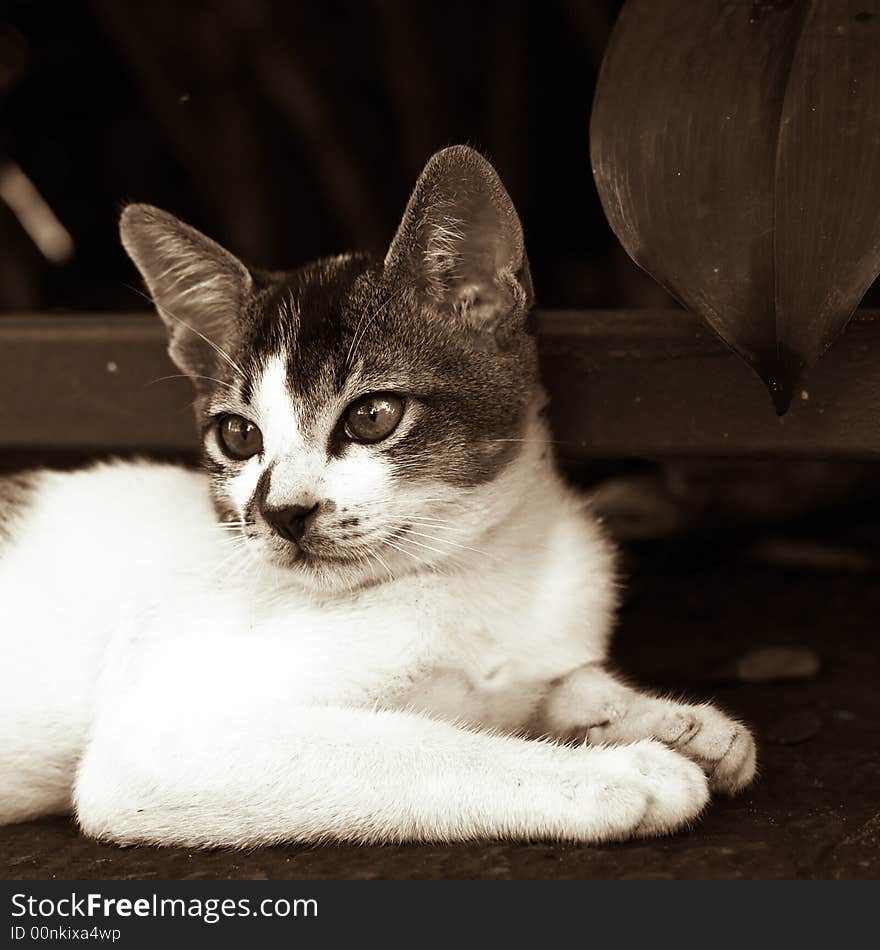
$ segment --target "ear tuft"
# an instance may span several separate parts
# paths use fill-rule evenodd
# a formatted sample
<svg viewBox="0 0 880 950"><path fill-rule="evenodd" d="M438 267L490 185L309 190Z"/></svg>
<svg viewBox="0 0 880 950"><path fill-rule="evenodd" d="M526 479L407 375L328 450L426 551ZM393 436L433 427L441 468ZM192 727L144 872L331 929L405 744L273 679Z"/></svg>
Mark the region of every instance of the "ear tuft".
<svg viewBox="0 0 880 950"><path fill-rule="evenodd" d="M521 327L533 298L521 225L512 203L493 166L476 151L463 145L441 150L429 160L416 185L403 218L385 260L385 270L412 282L432 308L455 316L472 329L483 332Z"/></svg>
<svg viewBox="0 0 880 950"><path fill-rule="evenodd" d="M236 326L243 306L252 288L252 278L243 264L221 246L167 212L145 204L132 204L125 207L120 220L120 236L124 248L141 273L153 301L169 332L169 353L183 372L194 375L206 372L216 357L216 347L221 346Z"/></svg>

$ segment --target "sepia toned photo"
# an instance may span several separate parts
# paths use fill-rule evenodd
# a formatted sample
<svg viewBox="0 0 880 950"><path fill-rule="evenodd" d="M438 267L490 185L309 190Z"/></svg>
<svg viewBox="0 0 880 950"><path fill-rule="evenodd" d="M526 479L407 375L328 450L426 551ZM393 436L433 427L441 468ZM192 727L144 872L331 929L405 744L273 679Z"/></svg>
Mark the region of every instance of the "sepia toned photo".
<svg viewBox="0 0 880 950"><path fill-rule="evenodd" d="M0 6L0 855L12 943L134 939L142 916L156 943L188 917L283 918L291 940L322 901L304 885L320 880L874 880L880 873L880 288L880 3L875 0L563 0L503 3L8 0ZM252 890L190 890L199 910L162 909L179 882L288 882L264 909ZM78 892L36 889L50 881L79 882Z"/></svg>

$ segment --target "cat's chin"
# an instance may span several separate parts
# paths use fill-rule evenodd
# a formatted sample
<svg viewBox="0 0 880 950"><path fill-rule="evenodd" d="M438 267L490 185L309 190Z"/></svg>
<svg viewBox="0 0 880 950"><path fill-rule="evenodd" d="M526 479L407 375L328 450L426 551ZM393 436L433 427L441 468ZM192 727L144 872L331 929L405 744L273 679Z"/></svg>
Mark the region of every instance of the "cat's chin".
<svg viewBox="0 0 880 950"><path fill-rule="evenodd" d="M257 536L250 534L246 546L248 559L263 575L268 568L277 584L296 587L315 594L332 596L352 594L398 580L419 570L422 566L430 570L436 569L437 565L412 556L396 558L384 549L382 554L365 552L363 548L356 552L330 548L324 550L291 544L271 536Z"/></svg>
<svg viewBox="0 0 880 950"><path fill-rule="evenodd" d="M290 545L280 549L272 545L265 545L258 553L259 559L272 567L290 583L311 590L323 593L348 592L378 583L386 579L379 576L363 559L345 555L310 551Z"/></svg>

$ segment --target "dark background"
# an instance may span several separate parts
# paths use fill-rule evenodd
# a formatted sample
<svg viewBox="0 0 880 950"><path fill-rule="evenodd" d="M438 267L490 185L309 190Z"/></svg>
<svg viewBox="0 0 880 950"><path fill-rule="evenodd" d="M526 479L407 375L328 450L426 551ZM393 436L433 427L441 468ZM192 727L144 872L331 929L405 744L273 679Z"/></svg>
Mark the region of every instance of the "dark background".
<svg viewBox="0 0 880 950"><path fill-rule="evenodd" d="M8 206L0 199L0 311L145 309L145 301L125 285L139 284L119 245L115 220L126 201L145 201L170 209L258 267L289 268L320 255L361 248L385 251L419 171L433 150L463 141L480 149L495 163L523 218L540 306L578 309L668 306L671 298L631 263L612 234L600 206L590 171L588 125L596 74L621 0L459 0L418 4L401 0L177 0L0 0L0 172L12 160L27 175L74 240L74 255L62 265L44 259ZM880 305L876 286L864 303Z"/></svg>
<svg viewBox="0 0 880 950"><path fill-rule="evenodd" d="M147 3L135 0L0 0L0 166L11 159L21 167L73 238L76 254L61 266L44 260L6 204L0 203L0 311L144 309L145 302L124 285L137 281L118 244L115 219L126 200L148 201L171 210L255 265L286 268L317 256L354 248L385 250L421 166L435 149L462 141L480 148L494 161L523 218L541 305L580 308L664 305L668 297L627 260L605 222L593 184L588 155L589 114L597 68L620 3L613 0L412 3L399 0L306 3L283 0L194 0Z"/></svg>

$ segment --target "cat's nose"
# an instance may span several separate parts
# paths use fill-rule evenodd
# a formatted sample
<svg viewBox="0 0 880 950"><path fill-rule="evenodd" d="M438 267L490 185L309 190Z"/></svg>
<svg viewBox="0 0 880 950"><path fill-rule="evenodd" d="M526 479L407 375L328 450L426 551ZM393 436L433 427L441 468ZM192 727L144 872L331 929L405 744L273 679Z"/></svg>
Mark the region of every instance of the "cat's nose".
<svg viewBox="0 0 880 950"><path fill-rule="evenodd" d="M264 508L262 513L266 520L277 534L289 541L300 542L319 507L319 502L312 505L296 505L274 508Z"/></svg>

